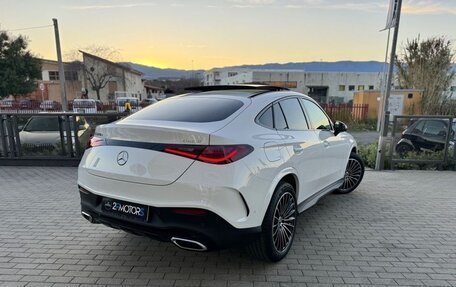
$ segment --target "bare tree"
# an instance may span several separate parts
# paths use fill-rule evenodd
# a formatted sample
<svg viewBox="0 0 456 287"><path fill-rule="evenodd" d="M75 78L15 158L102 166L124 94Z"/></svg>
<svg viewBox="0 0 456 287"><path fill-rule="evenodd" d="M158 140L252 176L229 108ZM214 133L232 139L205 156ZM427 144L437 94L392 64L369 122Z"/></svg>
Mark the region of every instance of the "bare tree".
<svg viewBox="0 0 456 287"><path fill-rule="evenodd" d="M112 48L101 46L91 46L81 50L69 52L67 57L72 60L71 66L78 70L82 71L84 77L90 86L90 88L96 92L97 98L99 101L101 98L100 91L108 85L111 80L117 77L121 77L115 67L115 63L120 59L120 55L118 51Z"/></svg>
<svg viewBox="0 0 456 287"><path fill-rule="evenodd" d="M423 114L446 114L450 112L447 104L449 100L450 94L448 90L455 73L452 69L455 54L452 49L452 42L442 37L436 37L427 39L422 42L419 37L408 41L403 50L403 55L397 58L396 64L398 72L398 79L400 88L414 89L418 89L423 91L421 103L421 110Z"/></svg>

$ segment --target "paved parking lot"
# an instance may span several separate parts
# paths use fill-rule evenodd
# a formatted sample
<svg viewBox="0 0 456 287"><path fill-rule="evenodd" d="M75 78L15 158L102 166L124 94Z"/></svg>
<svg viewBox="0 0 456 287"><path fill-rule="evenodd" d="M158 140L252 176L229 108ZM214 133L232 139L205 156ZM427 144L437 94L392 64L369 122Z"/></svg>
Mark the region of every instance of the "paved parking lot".
<svg viewBox="0 0 456 287"><path fill-rule="evenodd" d="M78 193L76 189L76 168L0 167L0 286L78 286L82 285L181 286L393 286L456 286L456 172L381 172L367 171L364 181L356 192L346 196L329 195L300 216L297 233L293 248L287 258L279 263L274 264L257 261L251 258L239 248L209 253L193 253L180 250L172 245L110 229L101 225L91 225L80 216Z"/></svg>

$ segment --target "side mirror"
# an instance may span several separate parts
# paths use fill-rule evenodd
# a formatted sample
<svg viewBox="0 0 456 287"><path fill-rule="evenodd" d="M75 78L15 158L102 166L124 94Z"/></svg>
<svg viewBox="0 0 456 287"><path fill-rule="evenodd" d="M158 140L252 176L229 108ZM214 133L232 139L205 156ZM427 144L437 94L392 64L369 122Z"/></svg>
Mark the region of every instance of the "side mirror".
<svg viewBox="0 0 456 287"><path fill-rule="evenodd" d="M21 131L23 130L24 126L25 125L18 125L18 130Z"/></svg>
<svg viewBox="0 0 456 287"><path fill-rule="evenodd" d="M334 124L334 134L337 135L342 132L348 131L347 130L347 125L344 123L340 121L336 121Z"/></svg>

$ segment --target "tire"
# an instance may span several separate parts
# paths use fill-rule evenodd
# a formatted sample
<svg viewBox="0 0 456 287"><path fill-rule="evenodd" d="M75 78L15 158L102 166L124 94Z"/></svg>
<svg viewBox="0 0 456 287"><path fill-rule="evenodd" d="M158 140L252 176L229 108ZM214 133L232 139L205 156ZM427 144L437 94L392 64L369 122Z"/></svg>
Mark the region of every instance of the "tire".
<svg viewBox="0 0 456 287"><path fill-rule="evenodd" d="M355 153L351 153L348 161L346 169L344 178L344 182L339 188L334 191L334 193L339 194L347 194L355 190L362 181L365 169L364 164L360 156Z"/></svg>
<svg viewBox="0 0 456 287"><path fill-rule="evenodd" d="M408 153L414 150L413 146L410 145L406 143L402 142L397 145L395 149L396 149L396 153L402 158Z"/></svg>
<svg viewBox="0 0 456 287"><path fill-rule="evenodd" d="M248 246L247 249L250 254L259 259L266 261L277 262L284 258L288 253L292 245L295 234L298 212L295 191L291 184L284 182L280 182L276 188L274 194L271 199L270 203L262 223L262 232L259 237Z"/></svg>

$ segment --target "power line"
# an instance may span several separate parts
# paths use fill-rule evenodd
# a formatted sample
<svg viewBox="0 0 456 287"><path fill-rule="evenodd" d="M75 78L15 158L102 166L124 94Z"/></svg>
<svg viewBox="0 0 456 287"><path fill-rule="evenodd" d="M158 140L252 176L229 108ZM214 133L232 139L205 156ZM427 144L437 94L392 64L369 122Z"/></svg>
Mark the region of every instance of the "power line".
<svg viewBox="0 0 456 287"><path fill-rule="evenodd" d="M9 30L7 29L1 31L6 31L10 32L26 30L37 29L45 28L54 26L52 25L43 25L45 26L39 26L29 27L14 29L10 29Z"/></svg>

